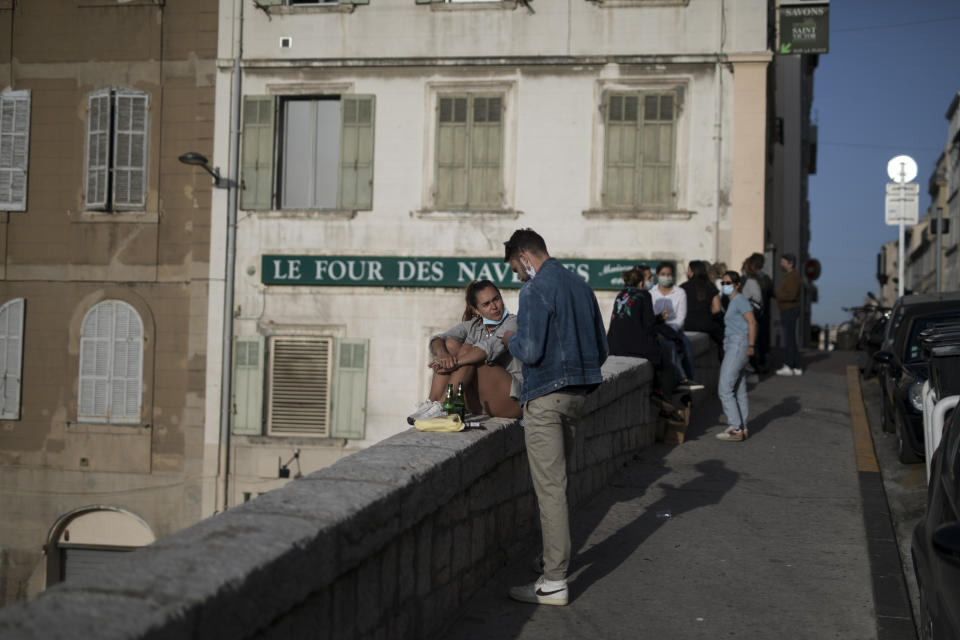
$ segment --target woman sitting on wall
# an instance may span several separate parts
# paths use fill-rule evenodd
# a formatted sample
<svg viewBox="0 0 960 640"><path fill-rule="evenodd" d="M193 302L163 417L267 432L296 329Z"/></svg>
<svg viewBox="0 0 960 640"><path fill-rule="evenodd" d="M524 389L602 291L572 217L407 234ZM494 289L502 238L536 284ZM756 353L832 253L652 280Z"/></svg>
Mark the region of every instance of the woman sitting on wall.
<svg viewBox="0 0 960 640"><path fill-rule="evenodd" d="M431 361L428 366L434 371L429 396L407 420L410 425L417 420L436 417L442 414L442 402L448 383L456 389L459 383L463 383L467 410L472 413L504 418L519 418L523 414L519 399L522 382L521 363L515 359L501 342L504 332L517 332L517 317L505 309L499 288L489 280L472 281L465 290L466 307L462 322L443 333L433 336L430 341Z"/></svg>

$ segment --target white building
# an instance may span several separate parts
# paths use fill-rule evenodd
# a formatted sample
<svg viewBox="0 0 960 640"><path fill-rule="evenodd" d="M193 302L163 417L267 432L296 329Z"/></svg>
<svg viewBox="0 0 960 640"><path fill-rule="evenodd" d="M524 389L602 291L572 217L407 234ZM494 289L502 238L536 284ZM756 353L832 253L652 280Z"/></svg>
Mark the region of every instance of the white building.
<svg viewBox="0 0 960 640"><path fill-rule="evenodd" d="M322 2L222 0L214 165L229 167L232 64L241 44L242 186L237 226L234 380L229 503L235 503L284 482L277 470L297 449L304 473L406 428L404 418L427 393L427 338L458 321L463 308L462 287L472 277L488 276L510 288L512 278L502 260L502 244L517 227L532 227L545 237L550 252L592 281L604 312L611 308L620 269L643 260L687 262L699 258L737 266L754 251L763 252L770 49L766 0L613 0L445 2L389 0ZM208 462L217 459L223 278L228 197L222 190L214 197L206 443ZM505 291L508 307L516 310L516 289Z"/></svg>

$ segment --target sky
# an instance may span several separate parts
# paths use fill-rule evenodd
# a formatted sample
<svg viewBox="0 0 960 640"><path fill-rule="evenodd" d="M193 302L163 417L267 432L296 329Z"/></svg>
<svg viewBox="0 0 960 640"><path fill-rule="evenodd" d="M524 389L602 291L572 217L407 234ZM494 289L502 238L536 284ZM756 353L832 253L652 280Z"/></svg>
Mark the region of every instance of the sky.
<svg viewBox="0 0 960 640"><path fill-rule="evenodd" d="M884 224L884 200L887 162L896 155L906 154L917 160L921 218L929 207L928 180L948 138L946 110L960 87L960 58L957 47L960 30L960 0L836 0L830 3L830 52L821 56L814 77L813 118L819 124L817 174L810 177L811 244L810 255L822 263L822 274L816 282L820 301L812 307L813 323L838 323L850 319L841 307L861 304L869 290L877 293L876 256L884 242L897 239L898 228Z"/></svg>

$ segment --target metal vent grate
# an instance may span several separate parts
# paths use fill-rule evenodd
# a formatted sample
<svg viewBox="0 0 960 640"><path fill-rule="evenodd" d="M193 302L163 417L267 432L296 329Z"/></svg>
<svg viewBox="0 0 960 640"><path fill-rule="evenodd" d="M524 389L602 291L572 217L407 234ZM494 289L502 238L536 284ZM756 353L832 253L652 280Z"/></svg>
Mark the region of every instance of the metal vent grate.
<svg viewBox="0 0 960 640"><path fill-rule="evenodd" d="M271 341L270 376L268 408L268 433L272 435L328 437L330 414L330 383L332 375L331 355L333 350L333 339L313 337L275 337Z"/></svg>

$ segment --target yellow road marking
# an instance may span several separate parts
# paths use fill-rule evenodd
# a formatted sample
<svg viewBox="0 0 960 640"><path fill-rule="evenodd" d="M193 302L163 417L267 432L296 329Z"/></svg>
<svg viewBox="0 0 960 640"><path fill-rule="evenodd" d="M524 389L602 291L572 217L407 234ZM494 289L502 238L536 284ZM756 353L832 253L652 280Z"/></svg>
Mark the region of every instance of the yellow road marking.
<svg viewBox="0 0 960 640"><path fill-rule="evenodd" d="M879 472L879 468L874 450L874 444L867 419L866 412L860 387L859 372L857 366L847 366L846 372L851 418L858 471Z"/></svg>

